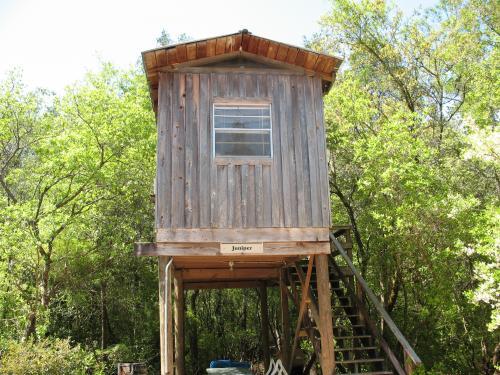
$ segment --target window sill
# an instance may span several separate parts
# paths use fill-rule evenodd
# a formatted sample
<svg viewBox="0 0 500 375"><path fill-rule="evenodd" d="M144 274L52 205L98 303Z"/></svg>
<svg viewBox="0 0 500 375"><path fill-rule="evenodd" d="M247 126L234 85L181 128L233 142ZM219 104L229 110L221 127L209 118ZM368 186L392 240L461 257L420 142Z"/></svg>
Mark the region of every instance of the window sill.
<svg viewBox="0 0 500 375"><path fill-rule="evenodd" d="M271 165L273 161L273 158L267 157L260 157L262 158L254 157L242 157L238 158L234 157L219 157L221 156L213 158L216 165Z"/></svg>

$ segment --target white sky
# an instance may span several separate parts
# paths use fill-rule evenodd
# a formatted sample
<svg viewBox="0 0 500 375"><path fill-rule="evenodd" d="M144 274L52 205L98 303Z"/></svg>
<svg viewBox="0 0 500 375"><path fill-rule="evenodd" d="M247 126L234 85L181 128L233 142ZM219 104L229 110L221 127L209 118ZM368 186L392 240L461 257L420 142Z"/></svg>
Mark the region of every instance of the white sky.
<svg viewBox="0 0 500 375"><path fill-rule="evenodd" d="M257 35L296 45L302 45L303 36L309 36L318 29L318 20L329 8L329 0L162 0L144 0L140 1L114 0L0 0L0 80L4 77L6 72L15 68L21 68L25 82L31 87L41 87L60 92L64 86L82 78L86 70L95 69L99 64L99 59L112 62L121 67L126 67L136 62L142 51L156 47L156 39L164 28L173 36L185 33L197 39L235 32L244 28ZM398 5L408 13L418 6L430 6L437 0L398 0Z"/></svg>

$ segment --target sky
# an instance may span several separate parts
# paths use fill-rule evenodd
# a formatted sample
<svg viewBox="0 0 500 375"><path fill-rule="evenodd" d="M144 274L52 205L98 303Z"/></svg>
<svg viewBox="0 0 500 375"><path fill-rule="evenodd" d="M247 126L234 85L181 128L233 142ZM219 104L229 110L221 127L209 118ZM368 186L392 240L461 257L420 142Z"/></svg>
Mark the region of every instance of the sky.
<svg viewBox="0 0 500 375"><path fill-rule="evenodd" d="M319 30L318 19L328 11L330 2L326 0L210 0L135 0L0 0L0 79L4 78L7 72L15 68L21 69L24 81L30 87L41 87L61 93L65 86L83 78L86 71L97 69L101 61L109 61L122 68L133 65L138 60L141 51L156 47L156 39L164 28L173 36L185 33L197 39L236 32L244 28L257 35L295 45L302 45L304 36L309 36ZM432 6L438 0L396 0L397 5L408 14L418 7Z"/></svg>

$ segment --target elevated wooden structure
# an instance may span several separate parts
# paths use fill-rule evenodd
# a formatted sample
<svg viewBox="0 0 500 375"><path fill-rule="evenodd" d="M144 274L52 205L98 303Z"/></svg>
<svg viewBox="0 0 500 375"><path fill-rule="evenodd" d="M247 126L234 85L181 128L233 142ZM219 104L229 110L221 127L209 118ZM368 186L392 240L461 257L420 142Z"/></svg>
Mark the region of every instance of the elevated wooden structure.
<svg viewBox="0 0 500 375"><path fill-rule="evenodd" d="M267 315L267 286L279 287L281 294L283 363L291 368L301 331L307 327L324 375L335 373L334 329L331 305L330 224L330 205L322 95L329 90L341 62L338 58L256 36L244 30L234 34L174 45L143 52L143 59L158 127L157 170L155 185L155 208L156 242L136 244L136 255L159 257L161 374L184 374L184 290L212 288L255 288L259 290L262 310L262 340L265 366L270 363ZM292 340L288 303L295 304L300 314ZM313 315L314 324L308 322L308 312Z"/></svg>

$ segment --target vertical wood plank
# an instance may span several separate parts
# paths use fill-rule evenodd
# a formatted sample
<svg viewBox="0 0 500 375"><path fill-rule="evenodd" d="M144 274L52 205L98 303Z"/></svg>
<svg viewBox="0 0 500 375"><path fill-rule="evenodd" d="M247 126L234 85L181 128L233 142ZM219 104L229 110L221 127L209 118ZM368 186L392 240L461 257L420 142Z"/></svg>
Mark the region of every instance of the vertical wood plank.
<svg viewBox="0 0 500 375"><path fill-rule="evenodd" d="M278 85L279 89L279 101L281 110L279 111L279 115L281 150L281 169L283 185L282 186L282 191L284 215L284 227L293 227L292 214L292 208L293 202L296 198L292 196L290 172L289 147L287 114L289 107L287 107L285 78L280 76Z"/></svg>
<svg viewBox="0 0 500 375"><path fill-rule="evenodd" d="M175 329L175 365L176 375L185 375L185 363L184 359L185 355L184 350L184 342L185 338L184 333L184 294L183 281L181 277L174 277L174 294L175 308L174 313Z"/></svg>
<svg viewBox="0 0 500 375"><path fill-rule="evenodd" d="M244 81L245 77L245 74L241 73L239 74L238 75L238 91L237 96L241 98L244 98L245 94L245 85Z"/></svg>
<svg viewBox="0 0 500 375"><path fill-rule="evenodd" d="M211 141L210 118L210 80L208 74L201 74L200 79L200 87L199 132L199 152L198 156L199 174L198 184L200 215L200 228L206 228L210 226L210 204L211 200L210 179L210 166L212 162L211 151L210 147Z"/></svg>
<svg viewBox="0 0 500 375"><path fill-rule="evenodd" d="M208 157L210 158L210 214L210 221L211 227L217 227L218 223L218 205L217 182L217 167L213 160L213 146L212 127L211 123L212 111L212 105L210 100L209 111L208 131L209 137L209 153ZM210 73L210 87L211 97L214 97L218 95L217 75L214 73Z"/></svg>
<svg viewBox="0 0 500 375"><path fill-rule="evenodd" d="M184 190L185 170L184 166L185 160L185 109L185 73L174 73L173 111L174 115L173 122L173 132L172 181L172 227L177 228L181 228L185 226L184 203Z"/></svg>
<svg viewBox="0 0 500 375"><path fill-rule="evenodd" d="M192 227L197 228L200 226L200 202L199 187L200 183L199 176L200 162L199 164L200 156L199 158L200 149L199 145L200 129L200 74L192 74L192 84L193 88L192 93L193 101L192 116L192 122L186 125L192 127L192 138L190 144L191 144L192 152L193 167L191 171L191 180L192 188L191 192L192 210Z"/></svg>
<svg viewBox="0 0 500 375"><path fill-rule="evenodd" d="M256 89L255 76L250 74L245 74L244 77L244 84L243 82L244 90L244 96L248 98L250 98L255 97L256 93Z"/></svg>
<svg viewBox="0 0 500 375"><path fill-rule="evenodd" d="M159 83L159 103L157 133L158 131L157 150L156 192L156 228L165 228L171 226L171 178L172 144L172 105L171 101L172 89L172 73L161 73Z"/></svg>
<svg viewBox="0 0 500 375"><path fill-rule="evenodd" d="M272 227L280 227L284 226L283 209L282 179L281 166L281 149L280 130L281 126L279 112L280 114L280 108L278 78L275 76L268 76L271 84L272 102L272 126L273 158L271 179L272 191Z"/></svg>
<svg viewBox="0 0 500 375"><path fill-rule="evenodd" d="M263 227L263 213L264 209L263 204L264 206L263 197L263 182L262 165L259 164L255 166L255 195L256 217L256 227Z"/></svg>
<svg viewBox="0 0 500 375"><path fill-rule="evenodd" d="M242 221L242 225L244 228L248 227L248 208L247 204L248 200L248 164L247 166L246 164L241 166L241 197L242 195L241 202Z"/></svg>
<svg viewBox="0 0 500 375"><path fill-rule="evenodd" d="M228 81L228 74L226 74L220 73L222 74L217 74L217 96L222 97L228 97L229 92Z"/></svg>
<svg viewBox="0 0 500 375"><path fill-rule="evenodd" d="M318 163L320 186L322 220L322 226L330 226L330 199L328 175L328 166L326 142L326 136L324 120L323 105L321 82L321 78L310 78L315 99L315 118L317 133L318 155Z"/></svg>
<svg viewBox="0 0 500 375"><path fill-rule="evenodd" d="M256 74L254 75L255 85L255 91L254 95L261 98L264 97L268 97L268 76L263 74Z"/></svg>
<svg viewBox="0 0 500 375"><path fill-rule="evenodd" d="M311 194L310 200L311 202L311 211L312 227L321 227L321 202L318 171L318 158L316 134L316 128L314 111L313 92L310 86L306 80L304 87L305 87L304 96L304 103L306 111L306 117L307 137L308 145L309 175Z"/></svg>
<svg viewBox="0 0 500 375"><path fill-rule="evenodd" d="M240 75L236 73L228 73L228 96L236 98L239 97L239 77Z"/></svg>
<svg viewBox="0 0 500 375"><path fill-rule="evenodd" d="M241 166L237 164L234 168L234 212L233 227L238 228L242 228L242 185Z"/></svg>
<svg viewBox="0 0 500 375"><path fill-rule="evenodd" d="M218 214L218 228L227 228L228 210L228 170L227 165L218 165L217 168L217 184L218 206L219 211Z"/></svg>
<svg viewBox="0 0 500 375"><path fill-rule="evenodd" d="M303 77L292 77L291 100L291 104L292 118L291 125L293 129L294 146L293 149L295 164L295 173L294 178L296 183L297 205L297 227L303 227L307 226L306 211L305 211L304 176L304 171L302 151L302 136L300 118L300 108L302 104L299 100L299 96L298 81Z"/></svg>
<svg viewBox="0 0 500 375"><path fill-rule="evenodd" d="M272 227L272 198L271 175L271 166L265 164L263 167L263 225L265 227Z"/></svg>
<svg viewBox="0 0 500 375"><path fill-rule="evenodd" d="M285 90L284 91L284 100L287 111L285 111L286 134L288 141L288 155L285 155L289 163L289 175L290 197L291 223L291 227L298 227L298 208L297 185L295 151L295 140L293 128L293 114L292 107L293 109L292 98L292 82L291 80L293 76L283 77Z"/></svg>
<svg viewBox="0 0 500 375"><path fill-rule="evenodd" d="M256 211L255 178L255 166L249 164L248 168L247 187L247 227L256 227Z"/></svg>
<svg viewBox="0 0 500 375"><path fill-rule="evenodd" d="M231 228L233 227L234 217L235 193L235 183L234 170L234 166L235 165L231 164L227 166L227 192L226 190L227 198L227 223L226 227Z"/></svg>
<svg viewBox="0 0 500 375"><path fill-rule="evenodd" d="M194 168L193 161L193 154L194 150L193 143L193 128L192 124L195 116L193 109L194 105L193 96L193 81L192 74L186 74L185 79L185 128L184 132L185 136L184 149L185 153L184 168L185 169L184 174L185 178L184 183L184 223L183 227L188 228L192 228L193 220L192 216L193 212L193 204L192 200L193 196L193 185L192 172Z"/></svg>
<svg viewBox="0 0 500 375"><path fill-rule="evenodd" d="M297 104L299 112L299 119L300 131L303 174L304 198L305 213L304 218L304 225L308 227L312 226L311 190L310 179L309 152L309 145L307 131L307 121L305 104L305 89L304 82L307 77L298 77L297 82Z"/></svg>

